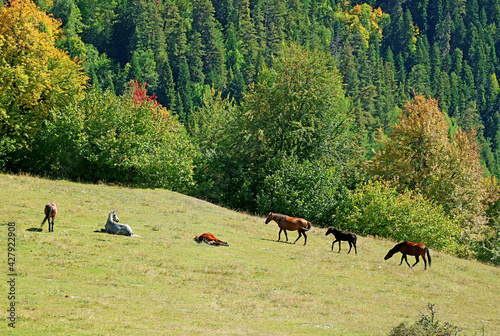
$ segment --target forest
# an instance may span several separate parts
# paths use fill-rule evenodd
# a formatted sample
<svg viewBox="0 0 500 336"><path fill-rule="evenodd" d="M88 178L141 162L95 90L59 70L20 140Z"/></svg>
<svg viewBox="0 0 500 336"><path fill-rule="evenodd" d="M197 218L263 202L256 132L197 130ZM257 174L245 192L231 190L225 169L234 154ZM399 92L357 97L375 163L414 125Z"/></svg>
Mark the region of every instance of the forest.
<svg viewBox="0 0 500 336"><path fill-rule="evenodd" d="M361 234L376 235L401 240L417 240L439 250L500 265L499 189L497 179L500 174L500 88L496 73L500 68L500 0L391 0L385 1L281 0L4 0L0 13L0 171L151 188L165 188L198 197L231 208L259 214L275 211L306 218L320 226L332 225Z"/></svg>

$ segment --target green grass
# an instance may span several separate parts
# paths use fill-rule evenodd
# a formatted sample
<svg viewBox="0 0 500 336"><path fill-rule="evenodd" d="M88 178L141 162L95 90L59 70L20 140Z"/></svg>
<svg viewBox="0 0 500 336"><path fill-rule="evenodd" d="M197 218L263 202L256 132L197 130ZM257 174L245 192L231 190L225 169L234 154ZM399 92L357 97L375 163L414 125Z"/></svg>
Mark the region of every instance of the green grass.
<svg viewBox="0 0 500 336"><path fill-rule="evenodd" d="M422 262L411 270L405 265L399 266L400 254L387 261L382 258L395 242L371 237L358 237L358 255L348 254L345 242L341 254L330 251L332 236L324 237L325 229L313 227L307 245L277 242L278 228L274 222L265 226L263 218L236 212L196 199L164 190L138 189L77 183L3 174L0 178L0 226L3 279L0 286L0 309L6 314L9 302L7 298L7 222L15 221L17 230L16 269L17 322L15 330L8 327L5 318L0 324L0 334L17 335L303 335L385 335L401 321L415 322L427 310L427 303L435 303L438 320L460 326L468 334L489 335L500 335L500 268L431 251L433 266L425 272ZM116 236L98 232L105 224L109 211L115 209L122 223L129 224L139 237ZM44 205L51 200L59 207L54 233L31 231L41 225ZM193 237L207 231L229 243L230 247L214 247L193 242ZM292 231L288 238L293 242L298 234Z"/></svg>

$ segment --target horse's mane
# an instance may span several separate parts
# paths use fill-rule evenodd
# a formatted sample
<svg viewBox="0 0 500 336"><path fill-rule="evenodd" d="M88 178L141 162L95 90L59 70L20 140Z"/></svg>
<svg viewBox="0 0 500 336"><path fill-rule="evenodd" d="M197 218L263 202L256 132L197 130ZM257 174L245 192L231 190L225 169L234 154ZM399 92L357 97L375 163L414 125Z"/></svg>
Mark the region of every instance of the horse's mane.
<svg viewBox="0 0 500 336"><path fill-rule="evenodd" d="M391 252L394 251L400 251L401 248L408 243L408 241L405 241L401 242L395 245L391 250Z"/></svg>
<svg viewBox="0 0 500 336"><path fill-rule="evenodd" d="M272 216L273 219L284 219L288 216L278 213L273 213Z"/></svg>
<svg viewBox="0 0 500 336"><path fill-rule="evenodd" d="M115 211L113 210L109 213L108 218L108 223L116 224L118 223L114 221L114 216L113 216L115 213Z"/></svg>

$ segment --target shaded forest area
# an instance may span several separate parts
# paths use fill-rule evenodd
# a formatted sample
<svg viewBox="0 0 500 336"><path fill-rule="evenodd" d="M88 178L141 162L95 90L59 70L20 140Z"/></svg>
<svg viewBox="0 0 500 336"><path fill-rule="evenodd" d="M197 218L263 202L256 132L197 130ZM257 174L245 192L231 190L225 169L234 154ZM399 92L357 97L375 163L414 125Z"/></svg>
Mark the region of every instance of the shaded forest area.
<svg viewBox="0 0 500 336"><path fill-rule="evenodd" d="M104 88L110 87L120 95L132 78L147 83L147 89L157 95L160 103L180 116L181 121L187 122L191 109L201 105L205 86L211 86L240 101L264 65L271 66L276 53L283 41L292 41L309 49L327 52L334 59L344 77L346 94L350 97L360 133L364 135L363 144L367 150L375 145L371 137L380 126L388 131L405 103L416 94L438 98L440 108L450 116L455 124L466 130L477 128L483 160L492 174L499 175L500 136L499 87L496 74L499 64L500 3L495 0L392 0L388 1L280 0L194 0L190 1L114 0L104 2L96 0L55 0L51 6L49 1L37 0L40 6L62 20L66 38L60 43L60 47L83 59L85 68L94 85Z"/></svg>

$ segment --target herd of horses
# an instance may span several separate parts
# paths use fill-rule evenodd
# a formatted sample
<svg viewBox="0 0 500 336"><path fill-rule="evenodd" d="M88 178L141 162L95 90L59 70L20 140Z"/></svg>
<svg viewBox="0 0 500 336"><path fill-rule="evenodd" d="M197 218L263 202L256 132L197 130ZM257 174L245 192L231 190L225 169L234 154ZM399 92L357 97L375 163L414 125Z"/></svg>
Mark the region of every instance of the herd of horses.
<svg viewBox="0 0 500 336"><path fill-rule="evenodd" d="M427 269L427 263L426 254L431 267L431 257L428 248L423 244L404 241L395 245L385 256L384 260L390 259L395 253L399 252L402 254L400 266L404 260L409 267L413 267L420 261L419 258L422 257L424 264L424 269ZM281 239L281 233L284 232L287 243L288 241L287 231L298 231L299 235L293 244L294 244L304 235L304 247L307 242L307 237L306 232L311 229L312 223L302 218L292 217L277 213L270 212L266 218L265 225L274 220L278 225L279 229L278 238L279 242ZM108 219L105 225L105 229L101 229L102 232L113 234L129 236L136 236L129 225L119 223L119 219L114 210L108 214ZM348 255L353 247L357 256L357 246L356 248L357 235L331 227L327 229L326 236L332 234L335 238L330 249L333 251L334 244L338 241L339 247L338 253L341 251L341 241L347 241L349 245ZM42 229L45 222L48 221L49 232L54 232L54 220L57 214L57 206L53 203L46 203L44 210L45 217L42 223L40 229ZM220 240L210 233L204 233L194 238L197 243L204 243L215 246L229 246L229 244ZM415 256L416 260L414 264L410 266L407 259L407 255Z"/></svg>
<svg viewBox="0 0 500 336"><path fill-rule="evenodd" d="M402 255L400 266L404 259L408 266L412 267L419 263L421 256L424 262L424 269L427 269L427 265L426 254L431 267L431 257L428 248L423 244L404 241L397 244L390 250L388 252L384 258L384 260L390 259L394 254L400 252ZM279 228L278 241L281 241L281 233L285 232L286 241L288 241L287 231L298 231L299 235L294 244L304 235L304 246L307 242L307 237L306 233L312 227L312 223L302 218L292 217L277 213L270 212L267 217L265 223L267 224L273 220L277 223ZM357 236L353 233L343 231L329 226L325 235L332 234L335 238L330 249L333 251L334 244L338 241L339 247L338 253L341 251L341 241L347 241L349 244L349 250L347 254L351 252L352 247L354 247L356 256L357 254L357 246L356 248ZM410 266L407 259L407 255L415 256L416 262Z"/></svg>

